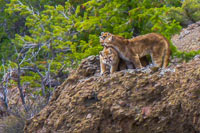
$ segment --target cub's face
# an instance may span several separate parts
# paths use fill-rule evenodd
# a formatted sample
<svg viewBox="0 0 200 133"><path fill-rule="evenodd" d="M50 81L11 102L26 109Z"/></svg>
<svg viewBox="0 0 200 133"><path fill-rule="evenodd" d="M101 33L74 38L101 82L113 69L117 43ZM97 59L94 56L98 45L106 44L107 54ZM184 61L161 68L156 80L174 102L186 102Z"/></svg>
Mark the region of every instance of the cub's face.
<svg viewBox="0 0 200 133"><path fill-rule="evenodd" d="M102 46L109 46L106 44L112 43L113 39L113 35L111 33L107 32L103 33L105 32L102 32L100 37L98 38L100 38L100 42Z"/></svg>
<svg viewBox="0 0 200 133"><path fill-rule="evenodd" d="M114 51L114 49L110 47L106 48L104 48L104 50L100 52L100 55L102 59L102 62L105 64L112 65L110 64L115 64L118 60L118 55L116 51Z"/></svg>

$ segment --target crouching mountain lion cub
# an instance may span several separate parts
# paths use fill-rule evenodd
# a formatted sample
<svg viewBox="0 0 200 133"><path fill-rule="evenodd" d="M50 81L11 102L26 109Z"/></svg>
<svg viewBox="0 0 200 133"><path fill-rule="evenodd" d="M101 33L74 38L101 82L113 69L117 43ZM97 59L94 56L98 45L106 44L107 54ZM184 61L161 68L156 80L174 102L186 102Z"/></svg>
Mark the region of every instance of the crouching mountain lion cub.
<svg viewBox="0 0 200 133"><path fill-rule="evenodd" d="M106 36L103 42L103 46L106 47L111 47L115 49L118 53L120 58L121 58L126 61L132 62L136 68L142 68L142 65L140 61L140 58L146 55L150 54L153 64L157 67L163 67L163 68L167 67L168 63L169 63L170 53L169 43L167 39L163 36L159 34L155 33L151 33L144 35L138 36L132 39L126 39L122 37L114 35L110 33L106 32L107 33L102 33L104 34L100 36Z"/></svg>
<svg viewBox="0 0 200 133"><path fill-rule="evenodd" d="M105 73L106 69L106 65L108 65L110 68L110 72L111 74L116 71L117 71L119 64L120 61L117 51L115 50L111 47L106 47L108 48L104 48L103 51L100 52L100 61L101 75Z"/></svg>

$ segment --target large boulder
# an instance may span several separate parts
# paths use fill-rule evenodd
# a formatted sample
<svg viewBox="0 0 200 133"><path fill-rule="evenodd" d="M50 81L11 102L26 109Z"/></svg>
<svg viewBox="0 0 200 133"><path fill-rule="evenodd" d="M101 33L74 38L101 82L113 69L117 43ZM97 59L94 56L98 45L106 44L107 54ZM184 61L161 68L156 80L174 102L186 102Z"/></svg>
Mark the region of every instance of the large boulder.
<svg viewBox="0 0 200 133"><path fill-rule="evenodd" d="M125 70L114 73L115 74L100 76L99 73L99 60L98 56L92 56L82 61L77 71L69 76L63 84L57 88L49 104L38 114L26 122L26 125L24 131L28 133L40 132L43 133L49 132L72 133L196 133L200 132L200 69L200 60L198 57L187 63L180 64L176 66L172 66L165 70L159 70L155 72L143 70Z"/></svg>
<svg viewBox="0 0 200 133"><path fill-rule="evenodd" d="M200 21L198 22L197 22L188 26L187 28L183 28L181 32L179 33L181 34L177 34L172 37L172 41L174 45L178 48L178 50L187 52L192 51L196 51L200 50Z"/></svg>

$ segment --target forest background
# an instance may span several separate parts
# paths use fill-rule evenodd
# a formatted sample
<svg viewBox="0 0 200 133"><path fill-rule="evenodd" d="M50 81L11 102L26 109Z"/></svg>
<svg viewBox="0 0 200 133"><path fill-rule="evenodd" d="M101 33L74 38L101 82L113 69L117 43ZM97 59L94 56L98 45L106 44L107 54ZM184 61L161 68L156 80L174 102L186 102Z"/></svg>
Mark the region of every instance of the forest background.
<svg viewBox="0 0 200 133"><path fill-rule="evenodd" d="M8 99L9 88L16 87L19 91L19 95L25 112L29 112L33 107L26 102L25 92L32 95L32 99L37 99L37 96L43 97L44 106L48 103L53 91L65 80L70 70L76 68L82 59L92 55L97 55L103 49L99 42L99 37L102 32L108 32L128 38L152 32L160 33L170 40L173 35L180 32L183 27L196 22L200 20L200 0L39 0L0 0L0 78L1 98L4 102L6 109L12 109ZM171 42L172 57L180 58L187 61L197 54L200 54L200 51L182 52L178 50ZM29 113L28 118L37 113L40 109L37 111Z"/></svg>

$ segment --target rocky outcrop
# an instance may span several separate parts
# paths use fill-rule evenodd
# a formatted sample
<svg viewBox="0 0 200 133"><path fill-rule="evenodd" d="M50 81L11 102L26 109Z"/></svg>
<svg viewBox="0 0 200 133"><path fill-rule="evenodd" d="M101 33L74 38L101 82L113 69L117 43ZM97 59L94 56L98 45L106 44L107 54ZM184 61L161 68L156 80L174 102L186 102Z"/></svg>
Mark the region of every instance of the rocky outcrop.
<svg viewBox="0 0 200 133"><path fill-rule="evenodd" d="M198 22L197 22L188 26L187 28L182 29L182 31L178 34L172 37L172 41L174 45L178 48L178 50L187 52L192 51L196 51L200 50L200 21Z"/></svg>
<svg viewBox="0 0 200 133"><path fill-rule="evenodd" d="M27 121L24 131L30 133L39 132L44 133L48 132L83 133L196 133L200 132L200 59L197 57L188 63L180 64L176 66L172 66L165 70L159 70L155 72L144 70L126 70L117 72L111 75L99 76L99 60L98 56L92 56L84 60L83 60L78 69L72 74L68 78L61 86L57 88L49 104L38 114L31 119Z"/></svg>

